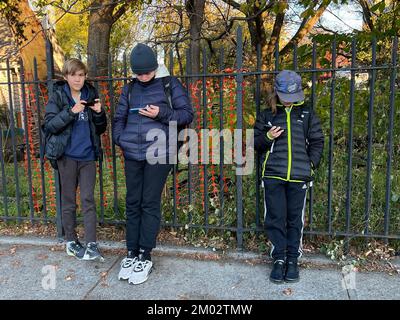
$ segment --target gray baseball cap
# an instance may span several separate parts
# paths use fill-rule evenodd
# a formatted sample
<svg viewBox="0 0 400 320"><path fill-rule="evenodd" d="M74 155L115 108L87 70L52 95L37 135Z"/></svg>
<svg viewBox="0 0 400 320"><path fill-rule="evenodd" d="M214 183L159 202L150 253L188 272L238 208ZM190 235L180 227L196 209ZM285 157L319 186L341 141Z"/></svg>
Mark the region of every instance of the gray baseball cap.
<svg viewBox="0 0 400 320"><path fill-rule="evenodd" d="M282 70L276 77L274 87L277 94L281 102L297 102L302 101L306 98L302 89L301 78L296 72L289 70Z"/></svg>

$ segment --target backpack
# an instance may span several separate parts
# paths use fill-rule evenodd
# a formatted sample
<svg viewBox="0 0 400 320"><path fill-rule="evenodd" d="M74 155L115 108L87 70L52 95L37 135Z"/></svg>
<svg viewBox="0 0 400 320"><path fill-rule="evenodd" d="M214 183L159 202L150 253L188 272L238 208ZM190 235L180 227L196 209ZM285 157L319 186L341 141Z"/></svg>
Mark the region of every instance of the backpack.
<svg viewBox="0 0 400 320"><path fill-rule="evenodd" d="M48 143L49 139L53 136L45 127L45 124L42 124L40 128L41 133L41 137L40 144L41 145L40 152L40 159L43 159L44 162L46 159L49 160L50 163L53 169L58 170L57 160L56 159L52 159L45 157L47 152L46 148L47 148Z"/></svg>
<svg viewBox="0 0 400 320"><path fill-rule="evenodd" d="M172 101L171 80L171 76L167 76L161 78L165 95L167 99L167 104L170 109L174 109L173 106ZM131 95L132 90L133 92L133 87L137 80L138 79L134 78L129 82L128 87L128 103L129 103ZM183 130L184 130L188 127L186 125L180 126L178 124L177 131L177 138L179 137L179 133ZM183 141L178 141L177 145L178 149L179 150L184 143Z"/></svg>

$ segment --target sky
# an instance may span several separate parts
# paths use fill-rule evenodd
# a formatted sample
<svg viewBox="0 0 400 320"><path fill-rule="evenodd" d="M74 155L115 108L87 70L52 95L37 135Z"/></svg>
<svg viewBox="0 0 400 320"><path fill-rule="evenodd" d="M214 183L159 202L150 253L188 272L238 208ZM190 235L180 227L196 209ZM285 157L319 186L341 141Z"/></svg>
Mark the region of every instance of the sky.
<svg viewBox="0 0 400 320"><path fill-rule="evenodd" d="M321 19L321 23L325 26L329 26L329 28L339 32L350 32L354 29L361 30L363 22L362 15L359 8L354 5L340 5L340 9L337 5L336 8L332 6L328 7L328 11L325 11Z"/></svg>
<svg viewBox="0 0 400 320"><path fill-rule="evenodd" d="M339 33L348 33L354 31L354 29L361 30L363 22L362 18L361 9L354 4L348 5L337 5L331 4L323 14L320 20L320 22L323 26L328 28ZM289 36L292 36L297 30L302 19L299 16L303 10L303 8L297 8L289 5L289 9L287 14L292 16L292 20L293 22L291 26L289 26Z"/></svg>

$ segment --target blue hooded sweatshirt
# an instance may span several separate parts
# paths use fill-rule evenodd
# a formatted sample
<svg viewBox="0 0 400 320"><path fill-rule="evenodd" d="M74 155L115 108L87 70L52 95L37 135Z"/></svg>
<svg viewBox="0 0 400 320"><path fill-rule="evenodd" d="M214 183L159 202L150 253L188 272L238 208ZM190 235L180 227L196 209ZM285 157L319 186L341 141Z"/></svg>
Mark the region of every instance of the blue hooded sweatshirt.
<svg viewBox="0 0 400 320"><path fill-rule="evenodd" d="M65 157L78 161L91 161L96 159L93 144L91 140L91 134L88 117L87 106L85 109L79 113L76 117L72 127L71 138L66 148L64 153ZM64 91L66 92L71 107L73 107L76 103L72 97L69 85L66 83L64 86ZM88 96L88 89L85 84L81 90L81 100L87 100Z"/></svg>

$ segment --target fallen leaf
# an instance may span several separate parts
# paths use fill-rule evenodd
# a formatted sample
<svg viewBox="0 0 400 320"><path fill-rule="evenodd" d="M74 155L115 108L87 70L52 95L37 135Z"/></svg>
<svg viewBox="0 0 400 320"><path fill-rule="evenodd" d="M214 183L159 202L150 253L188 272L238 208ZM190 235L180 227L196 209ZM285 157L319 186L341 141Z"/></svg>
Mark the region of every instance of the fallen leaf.
<svg viewBox="0 0 400 320"><path fill-rule="evenodd" d="M67 275L65 278L66 281L70 281L73 280L74 276L75 275Z"/></svg>
<svg viewBox="0 0 400 320"><path fill-rule="evenodd" d="M36 256L37 260L46 260L48 257L48 255L43 254L39 254Z"/></svg>
<svg viewBox="0 0 400 320"><path fill-rule="evenodd" d="M289 288L285 289L284 288L283 293L288 296L289 296L293 294L293 289Z"/></svg>
<svg viewBox="0 0 400 320"><path fill-rule="evenodd" d="M17 260L15 261L13 261L12 264L13 267L16 268L20 267L22 263L20 262L22 261Z"/></svg>

